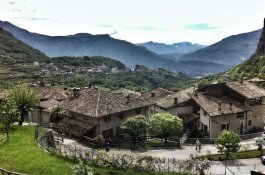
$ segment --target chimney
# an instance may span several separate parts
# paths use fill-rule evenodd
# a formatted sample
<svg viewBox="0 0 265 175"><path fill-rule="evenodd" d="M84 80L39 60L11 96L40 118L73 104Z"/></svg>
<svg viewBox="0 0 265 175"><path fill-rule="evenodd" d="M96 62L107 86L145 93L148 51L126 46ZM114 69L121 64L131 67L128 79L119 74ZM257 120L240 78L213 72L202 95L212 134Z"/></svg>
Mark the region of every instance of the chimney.
<svg viewBox="0 0 265 175"><path fill-rule="evenodd" d="M74 93L74 97L76 97L80 96L80 88L74 88L73 91Z"/></svg>
<svg viewBox="0 0 265 175"><path fill-rule="evenodd" d="M221 103L222 105L221 101L218 101L218 110L221 111Z"/></svg>
<svg viewBox="0 0 265 175"><path fill-rule="evenodd" d="M229 108L232 109L232 102L229 103Z"/></svg>
<svg viewBox="0 0 265 175"><path fill-rule="evenodd" d="M242 78L241 76L240 83L242 83L243 85L244 80L243 76Z"/></svg>
<svg viewBox="0 0 265 175"><path fill-rule="evenodd" d="M130 101L130 95L127 95L126 100L127 105Z"/></svg>
<svg viewBox="0 0 265 175"><path fill-rule="evenodd" d="M178 97L174 97L174 104L178 104Z"/></svg>
<svg viewBox="0 0 265 175"><path fill-rule="evenodd" d="M151 97L155 97L155 95L156 95L154 91L151 92Z"/></svg>

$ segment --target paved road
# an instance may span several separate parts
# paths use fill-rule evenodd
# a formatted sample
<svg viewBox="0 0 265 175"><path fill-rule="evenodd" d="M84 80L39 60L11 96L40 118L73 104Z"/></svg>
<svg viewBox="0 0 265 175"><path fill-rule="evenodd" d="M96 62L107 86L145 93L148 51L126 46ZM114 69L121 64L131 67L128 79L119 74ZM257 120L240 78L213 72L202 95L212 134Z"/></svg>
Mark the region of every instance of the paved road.
<svg viewBox="0 0 265 175"><path fill-rule="evenodd" d="M226 174L229 175L249 175L251 170L254 170L265 171L265 166L262 164L261 163L260 159L256 158L252 158L254 159L241 159L229 161L227 161L227 167ZM211 167L211 168L209 171L214 175L221 175L225 174L225 161L219 162L221 161L213 161Z"/></svg>

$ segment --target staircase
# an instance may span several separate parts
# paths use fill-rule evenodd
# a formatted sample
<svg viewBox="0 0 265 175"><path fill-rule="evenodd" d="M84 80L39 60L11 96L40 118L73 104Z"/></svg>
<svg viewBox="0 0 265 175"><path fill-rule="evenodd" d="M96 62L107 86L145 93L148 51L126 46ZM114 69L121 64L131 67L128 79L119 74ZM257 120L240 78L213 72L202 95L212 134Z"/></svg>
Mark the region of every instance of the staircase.
<svg viewBox="0 0 265 175"><path fill-rule="evenodd" d="M187 129L185 133L183 135L180 140L180 146L181 146L185 143L187 139L190 135L192 131L191 129Z"/></svg>

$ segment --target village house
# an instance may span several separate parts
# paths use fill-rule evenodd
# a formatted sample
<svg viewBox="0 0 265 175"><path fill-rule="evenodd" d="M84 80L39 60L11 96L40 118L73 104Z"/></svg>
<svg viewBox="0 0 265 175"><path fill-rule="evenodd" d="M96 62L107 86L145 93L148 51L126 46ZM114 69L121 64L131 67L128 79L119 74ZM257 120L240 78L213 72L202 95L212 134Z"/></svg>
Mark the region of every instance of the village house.
<svg viewBox="0 0 265 175"><path fill-rule="evenodd" d="M67 97L68 96L66 91L59 89L58 89L51 87L40 87L36 89L39 95L39 102L38 106L34 110L29 112L28 117L29 121L36 123L39 123L46 124L50 123L50 113L51 113L53 109L57 108L58 106L62 104L62 103Z"/></svg>
<svg viewBox="0 0 265 175"><path fill-rule="evenodd" d="M190 125L196 127L202 131L206 135L211 138L217 138L221 131L225 129L233 131L241 135L246 133L256 128L262 128L262 130L264 126L265 112L265 90L251 83L241 81L243 82L231 82L221 83L209 85L194 92L189 94L194 103L193 106L193 113L190 118Z"/></svg>
<svg viewBox="0 0 265 175"><path fill-rule="evenodd" d="M194 91L194 87L190 87L176 92L171 91L161 88L156 89L151 92L142 95L145 97L149 100L153 102L154 102L154 113L169 113L172 115L180 117L183 121L185 124L185 122L189 116L193 113L193 105L190 95L189 97L189 93L191 93Z"/></svg>
<svg viewBox="0 0 265 175"><path fill-rule="evenodd" d="M122 92L106 92L93 88L80 89L82 90L75 89L74 91L66 100L61 106L62 109L66 111L64 119L60 122L58 126L58 130L67 134L76 136L80 137L85 136L94 138L98 135L102 135L106 138L110 138L112 137L119 136L121 124L125 121L128 117L140 114L145 116L148 120L150 116L150 110L152 103L148 101L143 97L137 94L131 93L127 94Z"/></svg>

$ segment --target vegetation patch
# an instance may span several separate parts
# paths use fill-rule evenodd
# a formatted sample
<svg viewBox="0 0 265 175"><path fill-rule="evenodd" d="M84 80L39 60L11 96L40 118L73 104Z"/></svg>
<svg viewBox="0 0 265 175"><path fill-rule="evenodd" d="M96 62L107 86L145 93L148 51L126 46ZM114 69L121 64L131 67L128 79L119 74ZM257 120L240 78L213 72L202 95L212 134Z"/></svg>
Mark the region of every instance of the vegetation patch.
<svg viewBox="0 0 265 175"><path fill-rule="evenodd" d="M260 155L260 151L258 150L250 150L246 151L242 151L234 153L230 153L228 157L230 159L228 160L240 159L257 158L258 158L262 155ZM197 159L202 160L206 159L205 158L209 160L216 161L222 160L226 160L226 154L213 154L215 155L211 155L201 156L197 157ZM263 152L264 154L264 149Z"/></svg>

